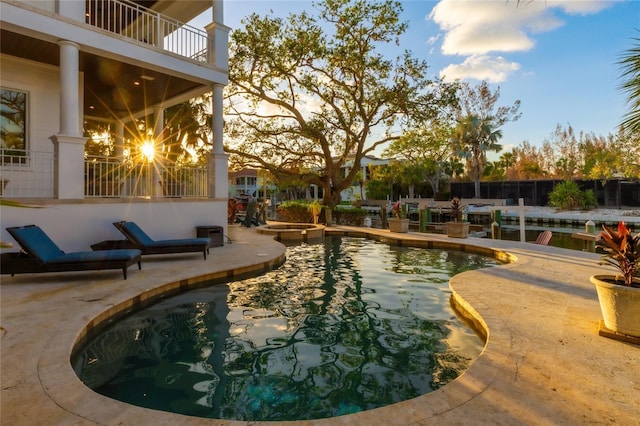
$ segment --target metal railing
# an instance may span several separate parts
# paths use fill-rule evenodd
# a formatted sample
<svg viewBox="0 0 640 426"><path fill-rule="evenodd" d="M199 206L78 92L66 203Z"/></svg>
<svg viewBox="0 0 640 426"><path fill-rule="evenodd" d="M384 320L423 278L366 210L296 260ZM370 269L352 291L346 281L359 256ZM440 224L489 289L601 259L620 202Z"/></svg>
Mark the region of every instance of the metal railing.
<svg viewBox="0 0 640 426"><path fill-rule="evenodd" d="M52 198L54 194L54 164L55 162L54 153L50 152L30 151L19 149L14 149L0 148L0 197L5 198L11 197L34 198Z"/></svg>
<svg viewBox="0 0 640 426"><path fill-rule="evenodd" d="M190 166L159 166L155 163L147 163L131 164L123 163L114 158L100 157L88 157L85 161L85 197L89 198L100 197L190 197L208 197L208 173L206 168Z"/></svg>
<svg viewBox="0 0 640 426"><path fill-rule="evenodd" d="M104 157L86 157L84 164L84 198L134 197L151 198L173 197L204 198L208 197L208 172L205 167L183 166L167 166L157 167L152 163L143 163L135 165L123 163L114 158ZM54 153L0 148L0 198L55 198L54 183L55 158Z"/></svg>
<svg viewBox="0 0 640 426"><path fill-rule="evenodd" d="M99 28L122 35L128 38L143 42L200 62L207 62L208 36L206 32L126 0L93 0L87 2L86 17L86 23Z"/></svg>

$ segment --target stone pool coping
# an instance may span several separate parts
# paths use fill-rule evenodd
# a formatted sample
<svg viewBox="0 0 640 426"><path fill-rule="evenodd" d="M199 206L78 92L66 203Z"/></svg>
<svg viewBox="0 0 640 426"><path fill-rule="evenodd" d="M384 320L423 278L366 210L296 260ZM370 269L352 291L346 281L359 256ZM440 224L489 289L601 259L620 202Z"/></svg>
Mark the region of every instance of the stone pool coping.
<svg viewBox="0 0 640 426"><path fill-rule="evenodd" d="M598 336L598 324L601 317L595 291L588 277L603 270L597 265L598 255L532 244L472 238L453 241L442 235L413 233L393 234L385 230L333 227L326 232L360 236L365 232L387 242L404 245L413 240L428 244L460 244L472 250L497 250L510 253L517 260L507 265L462 273L453 277L450 284L457 303L487 331L488 338L484 350L467 371L452 383L427 395L379 409L330 419L295 422L272 422L268 424L320 425L495 424L638 424L637 415L640 410L640 347ZM2 276L0 324L1 348L1 423L14 425L121 424L134 425L232 425L261 423L196 418L132 406L97 394L84 386L75 375L69 362L74 343L82 337L91 321L142 294L151 297L160 293L160 287L198 285L200 277L247 273L254 268L264 268L279 263L284 253L284 246L252 229L241 229L239 242L214 249L206 262L196 255L151 256L143 258L143 271L132 270L126 281L115 271Z"/></svg>
<svg viewBox="0 0 640 426"><path fill-rule="evenodd" d="M256 231L263 234L272 236L276 240L284 243L303 242L309 242L311 243L320 241L324 238L325 232L325 226L318 224L304 224L280 222L271 222L265 225L257 227Z"/></svg>

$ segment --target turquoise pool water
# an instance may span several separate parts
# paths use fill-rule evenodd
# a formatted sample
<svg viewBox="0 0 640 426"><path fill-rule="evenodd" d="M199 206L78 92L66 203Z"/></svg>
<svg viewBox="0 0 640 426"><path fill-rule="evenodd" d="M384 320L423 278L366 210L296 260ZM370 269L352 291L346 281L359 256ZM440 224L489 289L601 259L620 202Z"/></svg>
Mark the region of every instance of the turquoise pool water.
<svg viewBox="0 0 640 426"><path fill-rule="evenodd" d="M253 421L318 419L372 409L416 397L435 390L459 376L480 353L484 342L457 317L450 306L449 278L459 272L498 264L494 259L468 253L391 246L366 239L346 238L327 238L324 243L289 247L285 264L279 269L255 278L191 291L163 301L117 322L88 343L71 361L82 382L99 393L135 405L200 417Z"/></svg>

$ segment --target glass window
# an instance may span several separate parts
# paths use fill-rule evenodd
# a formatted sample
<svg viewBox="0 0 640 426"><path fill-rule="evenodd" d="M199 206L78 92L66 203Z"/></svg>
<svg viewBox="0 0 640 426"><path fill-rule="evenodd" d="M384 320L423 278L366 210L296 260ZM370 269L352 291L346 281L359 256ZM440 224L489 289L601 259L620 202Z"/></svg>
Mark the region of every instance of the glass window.
<svg viewBox="0 0 640 426"><path fill-rule="evenodd" d="M27 93L25 92L6 88L0 88L1 103L0 106L0 146L6 161L6 156L25 156L27 147L26 139L27 105Z"/></svg>

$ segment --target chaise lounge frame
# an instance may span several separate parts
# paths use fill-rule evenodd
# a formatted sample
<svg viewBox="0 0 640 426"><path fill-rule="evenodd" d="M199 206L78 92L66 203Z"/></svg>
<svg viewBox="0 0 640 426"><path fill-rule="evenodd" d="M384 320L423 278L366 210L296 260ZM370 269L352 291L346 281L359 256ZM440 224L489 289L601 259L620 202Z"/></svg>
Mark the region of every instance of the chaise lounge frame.
<svg viewBox="0 0 640 426"><path fill-rule="evenodd" d="M65 253L54 243L42 229L35 225L25 225L27 226L10 227L6 229L21 247L23 252L3 253L1 259L1 274L7 274L38 273L97 270L122 269L124 278L127 279L127 268L137 262L139 271L141 267L141 251L136 249L120 250L107 250Z"/></svg>
<svg viewBox="0 0 640 426"><path fill-rule="evenodd" d="M127 239L132 245L141 251L142 255L161 254L170 254L192 252L203 252L205 261L211 245L211 239L206 237L164 240L154 240L143 231L135 222L125 221L113 222L113 224Z"/></svg>

